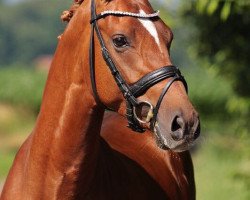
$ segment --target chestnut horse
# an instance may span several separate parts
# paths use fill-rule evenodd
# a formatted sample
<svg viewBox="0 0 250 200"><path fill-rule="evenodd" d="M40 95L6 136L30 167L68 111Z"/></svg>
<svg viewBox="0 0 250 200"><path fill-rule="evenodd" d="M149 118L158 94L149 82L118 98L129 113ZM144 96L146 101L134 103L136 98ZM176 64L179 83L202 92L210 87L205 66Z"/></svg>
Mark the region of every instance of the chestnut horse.
<svg viewBox="0 0 250 200"><path fill-rule="evenodd" d="M199 122L198 115L190 102L186 93L186 84L178 69L172 65L169 56L169 49L172 38L171 30L159 19L158 12L154 12L147 0L135 0L131 1L117 0L87 0L78 2L79 6L61 38L52 63L44 93L40 112L34 129L17 154L2 191L1 200L10 199L177 199L194 199L193 191L187 191L188 183L194 189L192 177L192 167L178 170L173 162L170 169L165 168L164 162L171 162L175 159L167 158L158 150L151 151L152 140L150 136L137 135L133 137L120 135L130 135L129 131L123 131L125 125L121 119L109 117L103 126L103 135L106 141L101 138L100 134L105 108L108 107L128 119L129 127L135 131L142 132L148 129L154 134L160 148L178 151L185 151L199 135ZM191 162L189 154L182 160L182 154L167 153L175 157L183 168L186 162ZM162 172L162 177L172 176L177 181L168 183L168 188L164 188L168 180L160 178ZM136 151L144 141L145 153L135 155ZM123 148L118 143L128 144L131 149ZM128 138L133 138L132 143L129 144ZM179 193L184 189L183 196Z"/></svg>

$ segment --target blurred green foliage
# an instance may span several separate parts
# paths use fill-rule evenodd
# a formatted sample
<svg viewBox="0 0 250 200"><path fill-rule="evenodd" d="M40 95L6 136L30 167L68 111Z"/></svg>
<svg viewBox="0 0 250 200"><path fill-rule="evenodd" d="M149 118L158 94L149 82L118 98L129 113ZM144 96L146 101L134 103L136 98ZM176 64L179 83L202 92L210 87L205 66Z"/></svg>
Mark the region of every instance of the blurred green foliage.
<svg viewBox="0 0 250 200"><path fill-rule="evenodd" d="M189 52L195 59L199 61L199 65L206 67L209 71L213 71L218 77L225 77L233 90L224 103L225 111L234 118L234 128L236 133L241 134L245 134L249 133L250 127L249 121L250 119L250 66L250 36L249 32L250 22L250 1L242 0L198 0L191 2L185 2L182 11L185 22L190 24L195 30L191 38ZM214 80L210 82L213 84Z"/></svg>
<svg viewBox="0 0 250 200"><path fill-rule="evenodd" d="M243 97L250 98L250 70L249 66L250 60L250 36L249 32L250 22L250 2L247 4L239 3L244 1L220 1L216 0L208 1L196 1L189 8L185 10L185 15L196 27L195 43L194 44L195 52L199 58L204 58L204 61L209 63L210 66L216 68L219 75L227 77L233 86L237 94ZM223 15L225 8L229 7L227 13Z"/></svg>
<svg viewBox="0 0 250 200"><path fill-rule="evenodd" d="M72 2L69 0L51 1L39 0L33 1L25 1L21 3L11 4L0 4L0 67L4 65L8 65L14 63L29 63L33 61L33 59L43 54L53 54L57 43L57 36L64 30L64 26L60 22L60 13Z"/></svg>
<svg viewBox="0 0 250 200"><path fill-rule="evenodd" d="M233 92L230 85L227 81L222 78L217 76L210 70L205 70L204 68L196 67L192 67L189 72L185 68L183 72L188 83L189 87L189 96L194 104L197 108L203 117L217 119L225 118L229 119L230 118L227 111L225 102L226 103L229 98L233 95Z"/></svg>
<svg viewBox="0 0 250 200"><path fill-rule="evenodd" d="M31 68L26 68L18 66L15 67L0 68L0 102L7 103L15 105L23 106L37 113L39 111L43 90L45 83L46 75L42 72L38 72Z"/></svg>

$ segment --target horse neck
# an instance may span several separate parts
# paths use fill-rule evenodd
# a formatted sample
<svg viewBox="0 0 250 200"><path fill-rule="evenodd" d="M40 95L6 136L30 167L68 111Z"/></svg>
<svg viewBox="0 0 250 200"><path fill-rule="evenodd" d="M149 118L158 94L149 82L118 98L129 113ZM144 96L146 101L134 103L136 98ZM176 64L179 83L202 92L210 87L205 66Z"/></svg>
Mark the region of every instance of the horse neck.
<svg viewBox="0 0 250 200"><path fill-rule="evenodd" d="M31 179L35 177L39 179L31 186L38 191L44 188L50 188L49 191L39 191L50 198L59 193L72 194L76 187L79 177L77 174L83 174L81 177L86 185L91 181L91 170L93 171L97 158L99 143L100 131L104 110L96 105L89 86L88 71L88 58L88 42L79 43L78 36L81 31L86 31L85 37L88 31L81 28L76 29L70 32L73 25L69 25L59 44L51 67L46 85L39 116L34 130L32 134L30 145L30 151L28 156L29 162L26 173L26 177ZM40 187L43 182L43 188Z"/></svg>

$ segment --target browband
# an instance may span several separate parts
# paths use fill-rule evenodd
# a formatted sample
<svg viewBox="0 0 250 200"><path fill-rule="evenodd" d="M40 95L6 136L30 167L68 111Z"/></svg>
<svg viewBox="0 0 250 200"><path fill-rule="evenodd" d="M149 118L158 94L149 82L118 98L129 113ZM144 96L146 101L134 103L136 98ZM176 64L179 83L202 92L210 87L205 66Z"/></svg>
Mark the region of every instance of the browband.
<svg viewBox="0 0 250 200"><path fill-rule="evenodd" d="M154 13L147 14L143 13L136 13L123 11L119 11L107 10L108 11L104 11L97 15L93 18L91 19L90 23L93 23L93 21L96 21L109 15L120 16L127 16L139 18L150 18L159 17L160 10L159 12L159 10L154 12Z"/></svg>

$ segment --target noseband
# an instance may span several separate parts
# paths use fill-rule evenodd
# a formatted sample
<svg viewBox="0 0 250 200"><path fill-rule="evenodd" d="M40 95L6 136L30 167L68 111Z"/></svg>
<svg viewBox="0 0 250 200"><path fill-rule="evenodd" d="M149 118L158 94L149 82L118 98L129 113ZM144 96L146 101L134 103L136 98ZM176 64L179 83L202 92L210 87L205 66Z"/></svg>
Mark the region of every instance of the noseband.
<svg viewBox="0 0 250 200"><path fill-rule="evenodd" d="M116 82L126 101L126 115L128 122L128 127L137 132L144 132L145 130L141 125L141 123L150 123L150 128L153 132L157 118L157 115L162 101L165 95L173 82L178 80L182 81L187 91L187 84L184 78L181 74L178 68L174 66L165 66L147 74L132 85L128 85L124 79L121 75L112 59L103 39L97 23L98 20L104 18L109 15L118 16L116 17L128 16L138 18L155 18L159 16L159 11L151 14L145 14L135 13L116 11L105 11L97 15L96 12L95 0L91 0L91 30L89 54L91 81L94 96L97 103L102 104L97 91L95 78L94 57L94 31L95 31L101 46L102 55L112 74ZM151 87L163 80L168 79L166 78L171 78L163 89L161 94L155 107L150 103L146 101L140 101L136 98L142 95ZM141 120L137 115L136 109L141 106L147 106L149 109L146 121Z"/></svg>

